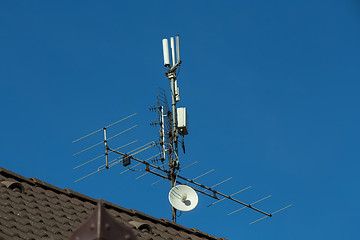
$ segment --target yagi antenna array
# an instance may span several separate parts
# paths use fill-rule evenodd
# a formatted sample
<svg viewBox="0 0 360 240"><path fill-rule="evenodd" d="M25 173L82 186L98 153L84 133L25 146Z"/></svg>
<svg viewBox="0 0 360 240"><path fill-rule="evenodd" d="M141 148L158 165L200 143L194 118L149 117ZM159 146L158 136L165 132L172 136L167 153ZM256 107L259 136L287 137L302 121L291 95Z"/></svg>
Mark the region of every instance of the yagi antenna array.
<svg viewBox="0 0 360 240"><path fill-rule="evenodd" d="M105 153L89 160L75 167L77 169L86 165L102 157L105 159L105 164L99 166L97 170L75 181L76 182L88 177L101 171L113 167L121 162L126 169L119 174L122 174L128 171L144 172L135 179L139 179L149 174L151 174L161 178L150 185L154 185L164 180L168 180L171 184L171 189L169 193L169 200L171 204L173 221L176 222L176 211L190 211L194 209L198 203L198 192L216 200L216 201L207 206L209 207L219 203L225 200L229 200L238 204L242 205L242 207L227 214L229 215L239 212L244 209L251 209L264 215L264 216L250 223L252 224L282 211L291 206L289 205L271 213L267 212L256 207L254 205L271 197L270 195L249 204L239 200L233 196L252 188L249 186L229 195L218 191L217 187L231 180L231 177L221 181L209 187L197 181L202 177L215 171L213 169L209 170L193 178L188 178L180 175L181 172L197 163L196 162L184 167L180 167L180 160L182 157L178 150L178 144L182 146L183 152L185 155L185 149L184 138L188 133L187 113L186 108L176 106L180 100L178 83L177 82L177 75L181 64L180 57L179 36L170 38L170 49L168 39L162 39L164 61L164 65L167 69L165 74L169 81L171 93L171 109L167 100L165 91L159 87L159 93L157 97L157 104L149 109L158 113L158 117L157 122L154 122L149 125L159 126L159 138L157 142L150 142L126 152L121 149L134 144L137 140L128 143L118 148L111 148L108 141L119 136L135 128L137 125L125 129L111 137L107 136L107 129L110 127L134 116L135 114L130 115L116 122L91 133L72 142L74 143L102 131L104 140L88 147L74 154L75 157L97 146L104 144ZM158 153L145 160L141 160L136 155L154 146L160 148ZM117 154L116 158L110 160L109 155ZM132 162L137 162L131 166Z"/></svg>
<svg viewBox="0 0 360 240"><path fill-rule="evenodd" d="M109 125L104 127L84 136L73 141L75 143L102 131L103 133L104 140L88 147L72 155L76 156L85 152L103 143L105 147L105 153L98 156L78 165L73 168L77 169L97 160L103 157L105 158L105 164L98 166L97 170L90 173L74 181L77 182L97 173L110 168L122 162L125 167L131 163L127 162L130 160L130 157L134 156L156 145L154 142L150 142L125 153L126 157L118 157L114 159L110 160L109 155L121 149L131 145L139 141L135 140L119 147L113 149L108 146L108 141L117 137L137 127L137 125L128 128L110 137L107 136L107 129L112 126L132 117L136 115L136 113L128 116Z"/></svg>

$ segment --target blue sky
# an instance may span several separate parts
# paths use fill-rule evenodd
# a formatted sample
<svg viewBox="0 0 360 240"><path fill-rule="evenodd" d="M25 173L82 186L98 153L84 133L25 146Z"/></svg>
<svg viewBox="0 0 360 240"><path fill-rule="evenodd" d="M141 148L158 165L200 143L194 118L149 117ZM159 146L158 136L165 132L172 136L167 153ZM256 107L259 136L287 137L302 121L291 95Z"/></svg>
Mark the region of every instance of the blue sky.
<svg viewBox="0 0 360 240"><path fill-rule="evenodd" d="M159 218L171 219L170 206L167 197L171 185L164 181L154 186L149 185L159 179L149 175L137 180L138 173L129 172L120 175L122 164L77 183L73 181L103 165L103 158L76 171L73 167L104 152L102 146L75 157L74 153L103 139L100 133L75 144L70 143L75 139L136 112L137 116L109 129L110 136L138 123L138 128L115 139L109 144L114 148L138 139L127 151L158 138L157 129L148 125L157 118L147 108L156 103L158 86L168 91L168 85L163 65L161 39L180 34L182 65L179 80L181 101L177 104L188 108L190 129L185 141L187 153L181 157L182 167L197 161L196 165L182 172L185 177L193 178L214 168L214 172L198 180L209 186L229 177L234 177L231 181L220 186L217 190L230 194L248 186L253 188L238 195L238 199L250 203L271 194L271 198L256 206L271 213L293 202L291 208L253 225L247 225L263 215L247 209L229 216L225 215L241 206L225 201L209 208L205 207L213 201L205 196L199 194L199 205L194 211L182 214L177 223L195 228L213 235L230 239L329 239L356 238L359 234L359 152L360 24L360 3L355 0L269 1L250 1L1 1L0 6L0 96L2 136L0 144L1 155L0 166L25 176L37 178L62 188L69 188L92 197L104 199L124 207L136 209ZM138 155L142 160L157 152L156 148Z"/></svg>

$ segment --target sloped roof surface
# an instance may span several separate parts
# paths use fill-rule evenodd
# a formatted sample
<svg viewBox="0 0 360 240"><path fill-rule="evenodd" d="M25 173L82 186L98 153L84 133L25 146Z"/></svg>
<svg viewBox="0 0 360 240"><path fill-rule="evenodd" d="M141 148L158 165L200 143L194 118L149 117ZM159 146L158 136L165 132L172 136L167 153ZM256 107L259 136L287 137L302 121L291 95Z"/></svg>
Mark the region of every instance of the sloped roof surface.
<svg viewBox="0 0 360 240"><path fill-rule="evenodd" d="M96 206L97 200L68 189L61 189L44 182L35 178L26 178L0 167L0 240L36 239L69 239L74 231L90 216ZM222 239L224 238L217 238L195 229L189 229L165 219L158 219L135 210L131 209L126 209L111 203L104 201L103 202L108 212L117 220L133 230L138 239L155 240L179 240Z"/></svg>

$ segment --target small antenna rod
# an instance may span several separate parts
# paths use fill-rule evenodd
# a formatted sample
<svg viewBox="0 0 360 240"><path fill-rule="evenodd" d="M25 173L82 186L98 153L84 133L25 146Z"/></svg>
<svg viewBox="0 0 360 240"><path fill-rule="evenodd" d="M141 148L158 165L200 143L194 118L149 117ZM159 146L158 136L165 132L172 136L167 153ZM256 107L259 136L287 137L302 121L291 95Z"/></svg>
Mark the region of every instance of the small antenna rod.
<svg viewBox="0 0 360 240"><path fill-rule="evenodd" d="M179 40L179 35L177 35L176 38L176 47L177 59L177 63L180 63L180 48L179 43L180 45Z"/></svg>

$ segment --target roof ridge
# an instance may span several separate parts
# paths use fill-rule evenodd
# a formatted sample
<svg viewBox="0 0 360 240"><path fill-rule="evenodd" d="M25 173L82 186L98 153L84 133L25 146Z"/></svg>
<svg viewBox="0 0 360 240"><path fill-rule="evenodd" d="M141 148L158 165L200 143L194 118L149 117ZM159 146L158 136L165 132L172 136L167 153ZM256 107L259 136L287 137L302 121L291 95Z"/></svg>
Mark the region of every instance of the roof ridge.
<svg viewBox="0 0 360 240"><path fill-rule="evenodd" d="M23 176L13 172L9 170L2 167L0 167L0 174L4 174L5 173L7 175L11 176L16 179L19 180L24 181L32 185L35 184L31 180Z"/></svg>

